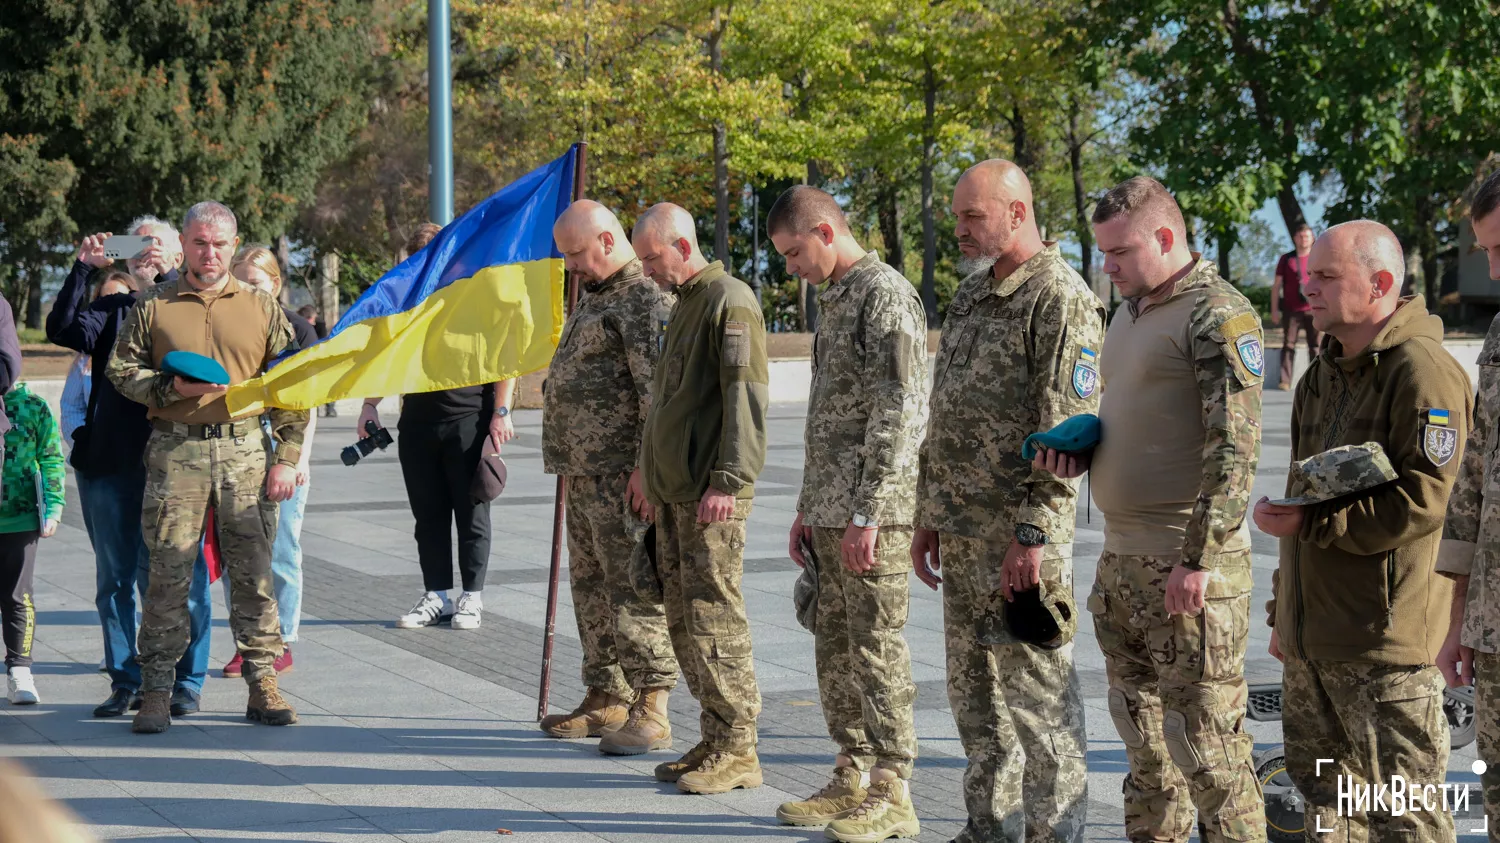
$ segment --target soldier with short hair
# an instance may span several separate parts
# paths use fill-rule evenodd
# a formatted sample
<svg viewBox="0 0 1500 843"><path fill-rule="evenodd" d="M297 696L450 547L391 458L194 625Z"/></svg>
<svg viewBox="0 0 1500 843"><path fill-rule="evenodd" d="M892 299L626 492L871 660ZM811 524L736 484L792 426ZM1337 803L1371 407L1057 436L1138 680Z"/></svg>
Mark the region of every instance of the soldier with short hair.
<svg viewBox="0 0 1500 843"><path fill-rule="evenodd" d="M645 499L638 460L642 432L651 402L651 382L672 300L645 275L614 213L595 201L575 201L554 224L554 237L567 269L582 281L584 293L567 322L550 366L544 398L542 444L544 471L566 477L570 585L582 649L585 698L573 712L543 717L541 730L559 739L603 736L598 748L607 754L633 755L671 747L672 736L667 714L668 692L677 682L678 664L673 656L662 605L642 600L630 586L627 566L645 521L655 516L652 505Z"/></svg>
<svg viewBox="0 0 1500 843"><path fill-rule="evenodd" d="M788 548L794 562L817 566L816 659L821 701L830 735L840 748L831 782L808 799L782 804L777 813L783 823L807 826L828 825L828 835L841 840L917 835L920 827L908 791L918 744L912 719L915 694L908 648L902 633L908 615L911 525L914 513L917 458L927 416L925 314L914 287L901 274L858 245L835 198L814 187L796 186L782 194L768 212L766 232L791 273L822 289L806 422L804 477ZM810 545L813 559L803 558L802 544Z"/></svg>
<svg viewBox="0 0 1500 843"><path fill-rule="evenodd" d="M1105 517L1105 543L1088 603L1109 676L1108 708L1131 765L1124 782L1125 836L1129 841L1186 841L1192 832L1194 807L1203 843L1265 839L1264 806L1251 755L1254 741L1243 725L1248 690L1244 678L1252 574L1248 507L1260 446L1261 395L1264 360L1260 317L1242 293L1218 275L1214 264L1189 249L1183 215L1171 194L1156 180L1137 176L1114 187L1099 202L1091 220L1106 272L1125 300L1109 324L1102 355L1101 441L1089 460L1043 449L1036 462L1071 477L1091 465L1093 499Z"/></svg>
<svg viewBox="0 0 1500 843"><path fill-rule="evenodd" d="M921 451L912 555L918 578L943 592L948 696L968 762L963 785L968 821L957 841L1081 841L1087 812L1086 734L1083 706L1068 639L1038 646L1015 637L1002 621L1017 594L1034 592L1072 606L1072 552L1077 486L1024 460L1024 439L1098 406L1098 359L1106 320L1102 304L1037 227L1030 181L1017 165L997 158L975 165L961 176L952 199L964 278L948 309L933 377L929 431Z"/></svg>
<svg viewBox="0 0 1500 843"><path fill-rule="evenodd" d="M1436 661L1450 687L1473 684L1475 691L1478 754L1487 766L1481 776L1486 816L1490 817L1490 840L1500 840L1500 508L1500 459L1495 454L1496 425L1500 423L1500 315L1492 323L1479 356L1479 381L1473 420L1448 505L1436 569L1454 578L1454 591L1448 635ZM1500 281L1500 171L1484 179L1470 206L1470 218L1477 245L1486 252L1491 280Z"/></svg>

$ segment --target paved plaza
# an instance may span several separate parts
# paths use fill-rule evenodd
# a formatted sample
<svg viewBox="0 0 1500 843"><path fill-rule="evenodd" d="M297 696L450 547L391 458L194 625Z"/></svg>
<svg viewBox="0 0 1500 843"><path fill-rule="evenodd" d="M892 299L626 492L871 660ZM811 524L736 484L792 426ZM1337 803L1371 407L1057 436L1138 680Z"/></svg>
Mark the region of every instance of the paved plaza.
<svg viewBox="0 0 1500 843"><path fill-rule="evenodd" d="M771 414L771 446L749 525L744 580L764 708L759 730L765 787L717 796L686 796L650 777L665 752L625 760L598 755L593 742L550 740L535 727L555 482L541 472L539 412L517 411L518 440L505 448L511 483L493 511L495 535L481 631L396 630L393 623L421 594L410 516L394 448L346 469L337 452L354 438L352 407L340 419L320 420L303 542L306 553L303 637L282 687L301 713L301 724L277 730L244 721L245 685L216 675L233 650L217 586L212 665L201 714L178 720L164 736L133 736L128 719L94 720L90 710L108 694L108 680L96 671L102 647L93 601L94 567L71 479L64 527L42 547L38 566L36 672L44 704L27 709L0 706L0 753L17 758L103 838L326 841L490 841L504 828L518 840L581 841L822 840L822 831L777 826L773 810L784 800L802 797L826 782L834 750L822 723L814 672L812 639L794 620L790 597L796 569L784 553L801 474L803 405L776 404ZM914 578L908 635L915 675L921 756L912 787L926 841L947 841L963 826L960 786L964 762L945 692L941 602ZM1125 754L1106 711L1104 665L1089 623L1080 628L1074 653L1088 708L1089 840L1120 840ZM1276 682L1280 666L1268 656L1263 611L1275 562L1275 540L1256 533L1249 680ZM1290 393L1268 391L1257 495L1281 493L1288 464ZM570 708L581 696L579 651L564 570L552 691L553 710ZM1102 516L1080 507L1074 571L1079 605L1087 595L1102 542ZM697 741L697 707L682 684L672 697L672 723L679 753ZM1453 754L1449 781L1474 782L1472 745ZM1250 724L1260 749L1280 741L1277 724Z"/></svg>

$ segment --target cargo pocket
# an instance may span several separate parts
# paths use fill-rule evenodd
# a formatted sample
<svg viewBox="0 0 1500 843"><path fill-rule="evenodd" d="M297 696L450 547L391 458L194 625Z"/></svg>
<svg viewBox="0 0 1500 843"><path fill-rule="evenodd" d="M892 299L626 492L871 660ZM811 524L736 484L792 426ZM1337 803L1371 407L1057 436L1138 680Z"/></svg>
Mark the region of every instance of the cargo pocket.
<svg viewBox="0 0 1500 843"><path fill-rule="evenodd" d="M263 498L257 501L257 508L259 512L260 521L269 545L274 543L278 528L279 520L279 504Z"/></svg>
<svg viewBox="0 0 1500 843"><path fill-rule="evenodd" d="M142 514L142 524L143 536L150 542L153 549L162 545L165 535L166 512L168 504L167 499L149 488L143 497Z"/></svg>
<svg viewBox="0 0 1500 843"><path fill-rule="evenodd" d="M716 695L736 711L752 712L746 719L753 719L753 713L759 709L759 697L755 682L751 649L751 639L749 635L717 637L708 642L707 667L713 686L708 692ZM749 724L730 724L743 727Z"/></svg>
<svg viewBox="0 0 1500 843"><path fill-rule="evenodd" d="M917 695L917 688L913 685L908 685L904 687L879 689L872 696L872 702L875 709L882 714L890 715L913 705Z"/></svg>

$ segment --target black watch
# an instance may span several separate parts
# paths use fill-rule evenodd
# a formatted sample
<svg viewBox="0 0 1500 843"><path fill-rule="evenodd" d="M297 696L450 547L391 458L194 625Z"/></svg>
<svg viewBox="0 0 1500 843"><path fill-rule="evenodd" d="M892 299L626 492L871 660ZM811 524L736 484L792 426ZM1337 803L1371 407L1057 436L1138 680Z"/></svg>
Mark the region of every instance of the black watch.
<svg viewBox="0 0 1500 843"><path fill-rule="evenodd" d="M1045 545L1049 541L1046 533L1036 526L1029 524L1017 524L1015 528L1015 538L1018 544L1024 547L1036 547Z"/></svg>

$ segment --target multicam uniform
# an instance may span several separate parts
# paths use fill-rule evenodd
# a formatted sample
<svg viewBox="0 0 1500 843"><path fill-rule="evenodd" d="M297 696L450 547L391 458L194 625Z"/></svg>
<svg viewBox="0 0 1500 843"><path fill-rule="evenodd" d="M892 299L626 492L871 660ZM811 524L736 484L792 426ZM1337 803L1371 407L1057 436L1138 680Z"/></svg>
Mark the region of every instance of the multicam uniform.
<svg viewBox="0 0 1500 843"><path fill-rule="evenodd" d="M550 366L543 415L543 459L545 472L566 476L570 582L582 648L584 685L629 701L641 688L670 688L676 684L678 666L671 649L663 607L640 599L630 586L627 566L641 527L627 503L626 484L634 469L651 397L651 380L672 304L670 298L644 276L639 260L632 260L608 278L590 286L570 316Z"/></svg>
<svg viewBox="0 0 1500 843"><path fill-rule="evenodd" d="M958 841L1078 840L1082 837L1087 803L1084 716L1070 645L1049 651L1016 640L997 623L1000 644L981 642L977 621L1003 613L997 575L1017 524L1032 524L1048 535L1041 575L1045 588L1071 601L1073 535L1077 485L1035 469L1021 455L1025 436L1049 429L1074 414L1094 412L1098 398L1098 357L1105 321L1104 308L1052 243L1001 280L988 271L965 278L949 307L936 364L929 432L922 449L917 495L917 527L938 531L943 578L948 694L968 760L963 787L969 820Z"/></svg>
<svg viewBox="0 0 1500 843"><path fill-rule="evenodd" d="M270 572L272 545L277 530L278 505L264 496L268 467L274 462L295 468L301 451L308 412L272 408L266 412L277 448L273 457L257 416L231 419L222 393L186 399L175 390L173 375L160 371L162 358L172 350L185 350L211 357L223 364L233 385L253 377L272 359L295 342L292 328L275 299L231 277L217 294L198 291L182 280L156 286L137 302L121 330L107 374L123 396L146 405L154 428L145 453L147 476L142 520L152 573L139 637L143 692L171 690L175 666L188 642L187 596L209 506L214 508L222 554L231 584L230 626L244 661L244 676L249 685L274 674L273 662L283 649Z"/></svg>
<svg viewBox="0 0 1500 843"><path fill-rule="evenodd" d="M1213 263L1195 257L1196 265L1158 302L1130 299L1115 313L1104 344L1102 371L1105 388L1099 410L1104 434L1091 465L1093 498L1105 516L1105 545L1088 605L1107 667L1109 712L1126 747L1131 769L1124 783L1126 836L1130 841L1186 841L1197 806L1200 838L1205 841L1265 839L1263 800L1251 761L1252 738L1243 728L1247 691L1244 675L1251 579L1251 555L1247 511L1260 445L1261 388L1264 363L1260 319L1244 296L1219 277ZM1196 617L1167 615L1164 596L1169 575L1177 565L1209 573L1203 613Z"/></svg>
<svg viewBox="0 0 1500 843"><path fill-rule="evenodd" d="M911 283L871 253L822 290L805 435L805 469L798 509L810 530L819 569L816 654L821 701L830 735L860 771L879 764L909 779L916 753L910 656L902 631L908 616L911 524L914 513L917 457L927 418L925 314ZM840 542L854 518L879 526L874 568L860 575L847 571L840 562Z"/></svg>

